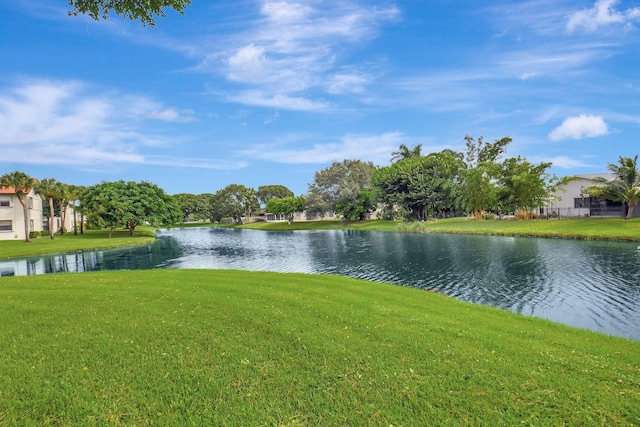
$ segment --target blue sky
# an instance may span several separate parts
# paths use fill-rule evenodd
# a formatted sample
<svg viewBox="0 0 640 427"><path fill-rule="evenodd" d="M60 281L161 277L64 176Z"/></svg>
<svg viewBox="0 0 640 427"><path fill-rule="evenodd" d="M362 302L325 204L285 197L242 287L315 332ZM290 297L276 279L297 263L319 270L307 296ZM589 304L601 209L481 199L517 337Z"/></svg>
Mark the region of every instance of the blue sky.
<svg viewBox="0 0 640 427"><path fill-rule="evenodd" d="M640 153L640 1L578 0L469 1L465 0L394 1L364 0L241 0L234 2L192 0L183 17L171 10L151 28L114 16L98 22L84 16L69 17L66 0L0 0L0 173L21 170L41 179L51 177L70 184L87 185L120 179L153 181L171 194L214 192L234 182L251 187L280 183L303 195L316 172L336 161L359 158L384 167L400 144L422 144L424 153L450 148L463 152L465 134L491 141L510 135L509 156L523 156L532 162L553 161L551 172L560 175L606 172L607 164Z"/></svg>

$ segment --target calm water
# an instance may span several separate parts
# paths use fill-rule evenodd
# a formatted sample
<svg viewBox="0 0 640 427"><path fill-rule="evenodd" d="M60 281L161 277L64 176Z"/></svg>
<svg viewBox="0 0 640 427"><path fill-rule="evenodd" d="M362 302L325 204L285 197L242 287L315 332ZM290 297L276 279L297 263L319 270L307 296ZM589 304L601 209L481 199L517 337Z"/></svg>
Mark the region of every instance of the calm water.
<svg viewBox="0 0 640 427"><path fill-rule="evenodd" d="M214 228L163 230L154 244L132 248L79 253L0 262L0 275L21 275L76 271L164 268L197 268L337 274L357 278L439 291L465 301L499 307L512 311L640 341L640 254L636 249L637 244L623 243L457 235L350 231L310 231L276 232Z"/></svg>

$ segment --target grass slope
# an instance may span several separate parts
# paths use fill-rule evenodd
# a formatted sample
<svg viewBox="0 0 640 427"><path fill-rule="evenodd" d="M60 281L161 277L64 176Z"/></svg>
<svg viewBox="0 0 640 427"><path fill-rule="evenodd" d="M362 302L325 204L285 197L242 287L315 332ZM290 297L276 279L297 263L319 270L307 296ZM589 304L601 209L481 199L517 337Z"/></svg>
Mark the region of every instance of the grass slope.
<svg viewBox="0 0 640 427"><path fill-rule="evenodd" d="M415 223L405 223L379 220L352 222L328 221L307 221L295 222L290 225L285 222L273 223L252 223L240 227L265 230L309 230L332 229L351 229L393 231L459 233L516 236L526 236L604 240L640 241L640 218L625 220L621 218L595 218L548 220L535 220L525 221L505 220L501 221L495 220L477 221L464 218L455 218L427 222Z"/></svg>
<svg viewBox="0 0 640 427"><path fill-rule="evenodd" d="M483 306L470 305L434 293L331 276L196 270L157 270L1 278L0 283L0 425L216 425L223 426L284 425L378 425L383 426L448 425L640 425L640 343L576 329Z"/></svg>

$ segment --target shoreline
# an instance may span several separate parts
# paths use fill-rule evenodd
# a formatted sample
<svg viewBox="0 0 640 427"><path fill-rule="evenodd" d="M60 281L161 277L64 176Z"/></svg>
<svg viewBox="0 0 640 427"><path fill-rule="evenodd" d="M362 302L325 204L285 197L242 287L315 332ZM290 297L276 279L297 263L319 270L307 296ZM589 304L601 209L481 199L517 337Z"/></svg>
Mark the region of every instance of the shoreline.
<svg viewBox="0 0 640 427"><path fill-rule="evenodd" d="M505 220L489 220L479 221L462 218L454 218L423 222L414 222L410 223L385 220L370 220L345 222L338 220L298 221L289 224L285 222L260 222L238 225L216 224L209 223L197 224L189 224L187 228L200 227L225 227L251 229L266 231L331 230L356 230L396 232L468 234L491 236L546 238L574 240L595 240L625 243L640 242L640 218L625 220L620 218L542 219L525 221ZM134 236L129 236L128 231L120 230L114 232L114 236L109 238L106 231L98 230L88 230L82 235L67 233L52 240L42 237L34 240L28 245L21 241L0 241L0 259L5 260L60 253L60 254L148 244L156 240L156 229L149 227L139 227ZM184 228L178 225L170 228Z"/></svg>

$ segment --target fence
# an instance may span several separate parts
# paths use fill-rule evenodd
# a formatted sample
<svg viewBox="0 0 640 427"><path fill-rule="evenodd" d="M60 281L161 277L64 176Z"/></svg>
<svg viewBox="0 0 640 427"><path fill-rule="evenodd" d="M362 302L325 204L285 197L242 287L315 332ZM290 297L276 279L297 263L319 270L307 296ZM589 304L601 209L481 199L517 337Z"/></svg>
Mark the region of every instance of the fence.
<svg viewBox="0 0 640 427"><path fill-rule="evenodd" d="M624 207L616 206L593 206L595 207L573 208L541 208L539 214L540 217L555 218L568 218L591 217L622 217L624 214Z"/></svg>

